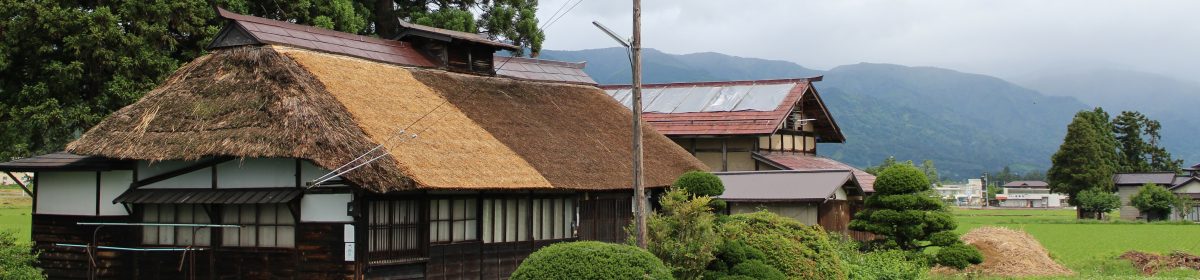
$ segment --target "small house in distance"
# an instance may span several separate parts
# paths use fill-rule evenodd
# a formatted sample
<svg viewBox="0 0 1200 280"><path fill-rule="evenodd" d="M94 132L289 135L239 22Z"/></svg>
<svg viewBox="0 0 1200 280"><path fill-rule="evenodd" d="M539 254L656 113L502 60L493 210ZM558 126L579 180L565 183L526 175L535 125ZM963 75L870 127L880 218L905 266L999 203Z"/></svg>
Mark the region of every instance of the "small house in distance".
<svg viewBox="0 0 1200 280"><path fill-rule="evenodd" d="M1187 168L1183 168L1183 173L1167 172L1121 173L1115 175L1113 180L1121 199L1120 218L1126 220L1133 220L1146 219L1147 217L1131 204L1132 197L1140 190L1143 185L1149 183L1161 186L1178 195L1182 198L1200 202L1200 164ZM1183 220L1200 222L1200 204L1197 204ZM1168 219L1173 220L1180 220L1175 209Z"/></svg>
<svg viewBox="0 0 1200 280"><path fill-rule="evenodd" d="M504 279L534 250L558 242L577 240L622 241L631 216L630 112L594 86L543 79L516 79L494 74L492 52L505 46L462 39L465 34L449 33L437 41L438 29L425 28L396 42L220 11L227 24L214 41L209 53L187 64L138 101L115 112L68 145L67 151L0 164L0 172L34 172L33 240L41 266L52 279ZM661 134L645 130L646 185L657 190L688 170L704 168L703 164ZM431 51L448 42L444 59Z"/></svg>
<svg viewBox="0 0 1200 280"><path fill-rule="evenodd" d="M849 233L857 238L868 238L865 234L849 232L846 226L854 213L861 208L865 196L873 192L874 176L851 166L817 154L817 143L844 143L845 137L812 84L822 77L807 78L739 81L649 84L643 86L643 120L702 161L710 171L717 172L723 180L729 179L723 199L731 199L731 212L753 211L759 206L811 225L821 224L829 231ZM613 98L627 107L631 106L631 87L627 85L600 86ZM854 178L839 177L845 174Z"/></svg>
<svg viewBox="0 0 1200 280"><path fill-rule="evenodd" d="M1066 205L1067 196L1060 194L1051 192L1048 183L1041 181L1014 181L1001 185L1003 189L1001 193L996 194L996 199L1000 201L999 207L1026 208L1053 208L1062 207Z"/></svg>

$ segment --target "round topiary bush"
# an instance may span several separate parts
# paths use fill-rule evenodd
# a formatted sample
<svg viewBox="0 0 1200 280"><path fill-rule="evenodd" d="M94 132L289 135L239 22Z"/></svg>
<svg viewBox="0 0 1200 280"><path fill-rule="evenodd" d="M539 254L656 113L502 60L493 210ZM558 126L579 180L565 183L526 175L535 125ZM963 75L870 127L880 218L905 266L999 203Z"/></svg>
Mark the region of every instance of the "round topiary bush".
<svg viewBox="0 0 1200 280"><path fill-rule="evenodd" d="M962 269L972 264L978 264L983 262L983 255L976 249L968 245L959 243L941 248L936 255L935 258L936 263L946 266Z"/></svg>
<svg viewBox="0 0 1200 280"><path fill-rule="evenodd" d="M554 244L543 248L535 252L525 259L511 276L514 280L531 279L541 280L560 279L672 279L671 271L665 266L663 262L650 253L642 249L632 246L592 241L579 241Z"/></svg>
<svg viewBox="0 0 1200 280"><path fill-rule="evenodd" d="M906 164L896 164L884 169L877 177L874 187L877 194L900 194L920 192L931 188L928 178L924 172L914 166Z"/></svg>
<svg viewBox="0 0 1200 280"><path fill-rule="evenodd" d="M700 171L689 171L680 176L672 185L672 187L684 189L690 194L700 196L718 196L724 192L724 187L719 177L708 172Z"/></svg>
<svg viewBox="0 0 1200 280"><path fill-rule="evenodd" d="M831 242L827 233L818 226L807 226L793 219L784 217L765 211L732 215L722 220L720 231L726 240L739 240L765 254L765 263L785 274L788 279L846 279L847 275L842 267L837 248Z"/></svg>

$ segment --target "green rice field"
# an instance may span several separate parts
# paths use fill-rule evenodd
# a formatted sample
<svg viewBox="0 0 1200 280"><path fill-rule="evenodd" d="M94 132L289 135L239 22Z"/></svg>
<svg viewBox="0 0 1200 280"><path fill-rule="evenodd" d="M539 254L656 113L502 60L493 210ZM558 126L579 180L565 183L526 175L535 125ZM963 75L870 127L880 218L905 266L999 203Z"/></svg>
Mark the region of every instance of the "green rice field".
<svg viewBox="0 0 1200 280"><path fill-rule="evenodd" d="M993 209L988 210L956 209L954 213L959 223L958 232L963 233L978 227L988 225L999 226L1022 230L1036 238L1050 253L1052 258L1076 272L1076 276L1067 279L1138 279L1142 278L1165 279L1200 279L1200 273L1190 270L1162 271L1151 277L1141 275L1129 262L1116 257L1124 252L1131 250L1160 253L1179 251L1200 255L1200 225L1194 224L1160 223L1136 223L1113 221L1079 221L1074 218L1074 210L1059 210Z"/></svg>
<svg viewBox="0 0 1200 280"><path fill-rule="evenodd" d="M31 198L23 197L0 196L0 231L15 231L19 240L28 241L30 237L31 217ZM10 194L7 192L4 194Z"/></svg>

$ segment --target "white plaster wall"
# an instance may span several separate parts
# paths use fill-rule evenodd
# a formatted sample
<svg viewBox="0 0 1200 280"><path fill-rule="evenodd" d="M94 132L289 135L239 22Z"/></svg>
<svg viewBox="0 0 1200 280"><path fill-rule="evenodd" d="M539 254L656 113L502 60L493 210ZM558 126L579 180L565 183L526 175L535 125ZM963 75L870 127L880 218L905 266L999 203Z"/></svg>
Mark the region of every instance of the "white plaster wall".
<svg viewBox="0 0 1200 280"><path fill-rule="evenodd" d="M100 216L124 216L129 214L123 205L113 203L114 199L126 191L133 182L133 171L109 171L105 172L101 172L101 190L99 204L100 202Z"/></svg>
<svg viewBox="0 0 1200 280"><path fill-rule="evenodd" d="M302 160L301 164L302 176L303 182L309 182L326 174L331 171L321 167L317 166L313 163L307 160ZM338 177L336 177L332 180L338 180Z"/></svg>
<svg viewBox="0 0 1200 280"><path fill-rule="evenodd" d="M205 168L142 187L143 188L212 188L211 180L212 172L211 168ZM162 161L151 163L148 161L138 161L138 173L139 180L194 165L197 161L175 161Z"/></svg>
<svg viewBox="0 0 1200 280"><path fill-rule="evenodd" d="M291 158L248 158L243 160L235 160L222 163L217 166L218 188L257 188L296 187L296 160Z"/></svg>
<svg viewBox="0 0 1200 280"><path fill-rule="evenodd" d="M42 214L75 215L92 216L96 215L96 172L89 171L85 172L38 172L37 199L35 213Z"/></svg>
<svg viewBox="0 0 1200 280"><path fill-rule="evenodd" d="M347 215L347 204L352 200L352 194L345 193L343 194L305 194L301 199L300 206L302 222L352 222L354 218Z"/></svg>
<svg viewBox="0 0 1200 280"><path fill-rule="evenodd" d="M835 190L835 200L846 200L847 198L847 194L845 190L842 188L840 187Z"/></svg>
<svg viewBox="0 0 1200 280"><path fill-rule="evenodd" d="M1200 182L1191 182L1187 184L1178 188L1174 189L1173 192L1178 193L1200 193Z"/></svg>

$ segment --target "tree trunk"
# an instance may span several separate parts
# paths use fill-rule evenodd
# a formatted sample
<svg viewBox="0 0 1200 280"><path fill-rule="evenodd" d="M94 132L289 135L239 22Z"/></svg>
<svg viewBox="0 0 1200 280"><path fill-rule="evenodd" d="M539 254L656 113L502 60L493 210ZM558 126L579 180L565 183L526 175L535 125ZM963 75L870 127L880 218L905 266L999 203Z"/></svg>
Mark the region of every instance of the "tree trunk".
<svg viewBox="0 0 1200 280"><path fill-rule="evenodd" d="M376 0L375 9L375 23L376 31L380 38L389 39L394 39L398 34L399 19L395 15L394 0Z"/></svg>

